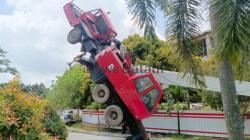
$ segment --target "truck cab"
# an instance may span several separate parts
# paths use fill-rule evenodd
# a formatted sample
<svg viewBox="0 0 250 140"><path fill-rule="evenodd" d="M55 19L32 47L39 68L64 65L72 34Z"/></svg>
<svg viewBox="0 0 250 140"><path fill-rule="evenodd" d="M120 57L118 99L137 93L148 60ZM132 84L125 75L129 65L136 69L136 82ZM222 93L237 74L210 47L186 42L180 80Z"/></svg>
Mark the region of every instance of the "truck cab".
<svg viewBox="0 0 250 140"><path fill-rule="evenodd" d="M161 98L163 94L161 87L155 78L152 72L147 73L143 74L138 74L134 72L131 68L127 66L126 60L121 57L119 53L119 50L115 47L110 46L105 49L95 57L98 64L102 69L107 77L114 87L117 93L123 102L136 119L141 120L150 116L154 113L155 109Z"/></svg>

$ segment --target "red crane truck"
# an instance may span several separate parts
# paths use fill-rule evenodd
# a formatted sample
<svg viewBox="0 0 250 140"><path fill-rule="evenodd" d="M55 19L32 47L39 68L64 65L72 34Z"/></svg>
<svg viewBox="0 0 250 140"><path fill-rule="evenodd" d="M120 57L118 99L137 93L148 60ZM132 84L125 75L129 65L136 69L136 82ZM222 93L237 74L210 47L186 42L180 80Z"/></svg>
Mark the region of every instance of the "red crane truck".
<svg viewBox="0 0 250 140"><path fill-rule="evenodd" d="M135 73L132 69L132 60L128 53L123 52L124 46L117 40L115 38L117 34L112 25L106 13L101 9L94 10L85 12L71 2L64 5L64 10L67 18L70 24L73 28L69 33L67 38L68 42L72 44L81 43L81 50L82 54L77 56L74 60L87 67L91 75L92 79L97 85L92 93L92 99L96 102L108 105L108 106L105 110L104 117L105 121L108 125L115 126L126 124L130 127L134 139L148 139L141 121L142 120L152 115L156 108L163 94L163 92L159 84L152 73L140 74ZM84 57L86 53L90 54L89 58Z"/></svg>

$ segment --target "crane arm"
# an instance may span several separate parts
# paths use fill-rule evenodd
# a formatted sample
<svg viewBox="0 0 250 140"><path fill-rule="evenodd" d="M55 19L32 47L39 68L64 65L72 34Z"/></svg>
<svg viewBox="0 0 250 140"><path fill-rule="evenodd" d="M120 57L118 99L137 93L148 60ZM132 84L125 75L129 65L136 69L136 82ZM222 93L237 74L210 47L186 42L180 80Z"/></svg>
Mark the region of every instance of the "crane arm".
<svg viewBox="0 0 250 140"><path fill-rule="evenodd" d="M143 66L141 69L145 71L152 71L154 74L159 83L162 85L163 89L167 88L170 85L174 85L191 88L202 89L202 88L198 86L194 84L190 81L191 74L187 74L184 76L183 77L183 73L170 71L166 71L157 69L147 66ZM221 92L220 84L219 82L219 78L207 76L204 76L206 87L207 88L203 88L210 91ZM250 82L244 81L235 81L235 83L238 95L250 96Z"/></svg>

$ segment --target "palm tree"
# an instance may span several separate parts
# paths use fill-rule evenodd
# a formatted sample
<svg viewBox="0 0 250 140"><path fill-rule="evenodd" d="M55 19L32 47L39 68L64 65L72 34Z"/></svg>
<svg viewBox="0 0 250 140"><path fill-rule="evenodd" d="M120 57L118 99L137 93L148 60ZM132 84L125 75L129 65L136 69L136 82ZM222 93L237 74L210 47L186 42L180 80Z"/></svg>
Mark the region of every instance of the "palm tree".
<svg viewBox="0 0 250 140"><path fill-rule="evenodd" d="M249 64L250 43L249 39L250 35L250 0L210 0L210 17L212 32L214 39L213 43L217 51L217 57L218 73L220 81L224 111L225 112L226 124L229 135L230 140L240 140L244 139L244 124L242 119L240 116L240 111L238 99L234 79L233 66L238 66L238 72L242 73L241 75L243 76L245 72L246 68Z"/></svg>
<svg viewBox="0 0 250 140"><path fill-rule="evenodd" d="M240 116L240 112L234 80L233 66L236 70L236 72L240 73L242 78L250 61L250 50L249 46L250 28L250 0L210 0L207 4L209 8L211 27L212 27L213 43L217 51L218 72L220 81L226 124L230 140L240 140L244 139L244 125ZM178 55L179 59L177 63L185 73L193 73L193 80L198 84L202 84L203 79L201 69L193 56L197 54L198 50L195 38L199 33L198 23L200 16L198 8L201 7L201 0L126 0L130 14L132 14L136 24L139 25L140 29L144 29L144 35L151 39L156 37L155 31L156 21L156 9L160 9L164 14L166 18L166 27L165 34L168 39L174 40L174 46L176 46L176 54Z"/></svg>

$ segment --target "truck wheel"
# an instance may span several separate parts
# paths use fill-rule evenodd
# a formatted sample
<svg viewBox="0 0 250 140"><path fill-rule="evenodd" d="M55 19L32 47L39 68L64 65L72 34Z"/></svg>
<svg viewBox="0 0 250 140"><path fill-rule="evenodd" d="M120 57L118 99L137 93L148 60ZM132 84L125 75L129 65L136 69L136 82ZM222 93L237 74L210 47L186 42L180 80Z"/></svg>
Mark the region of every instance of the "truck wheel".
<svg viewBox="0 0 250 140"><path fill-rule="evenodd" d="M68 42L72 44L77 44L75 43L81 42L82 34L82 30L80 28L76 27L73 28L73 30L72 28L68 34L67 38Z"/></svg>
<svg viewBox="0 0 250 140"><path fill-rule="evenodd" d="M107 86L103 84L99 84L98 86L97 84L92 93L92 97L95 102L103 104L103 103L107 102L110 96L110 92L108 87Z"/></svg>
<svg viewBox="0 0 250 140"><path fill-rule="evenodd" d="M121 124L123 120L123 112L119 106L115 105L112 105L110 106L105 110L104 115L104 119L107 125L113 126L117 126Z"/></svg>

